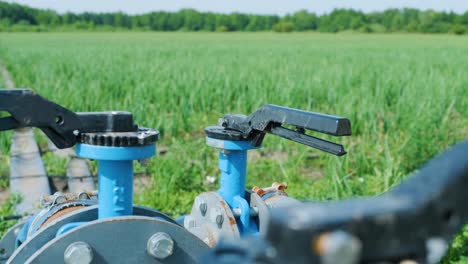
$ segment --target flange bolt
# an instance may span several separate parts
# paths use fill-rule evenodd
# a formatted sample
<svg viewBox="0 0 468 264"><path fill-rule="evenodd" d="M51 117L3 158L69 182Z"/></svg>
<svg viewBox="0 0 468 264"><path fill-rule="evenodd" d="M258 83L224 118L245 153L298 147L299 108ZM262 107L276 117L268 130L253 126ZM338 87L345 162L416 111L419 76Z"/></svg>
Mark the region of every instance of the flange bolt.
<svg viewBox="0 0 468 264"><path fill-rule="evenodd" d="M158 259L164 259L172 255L173 253L174 246L174 242L171 237L167 233L163 232L158 232L156 233L150 237L147 243L147 250L148 254Z"/></svg>
<svg viewBox="0 0 468 264"><path fill-rule="evenodd" d="M68 246L64 252L64 262L67 264L90 264L93 259L93 250L91 246L85 242L81 241L77 241L77 242L72 243Z"/></svg>

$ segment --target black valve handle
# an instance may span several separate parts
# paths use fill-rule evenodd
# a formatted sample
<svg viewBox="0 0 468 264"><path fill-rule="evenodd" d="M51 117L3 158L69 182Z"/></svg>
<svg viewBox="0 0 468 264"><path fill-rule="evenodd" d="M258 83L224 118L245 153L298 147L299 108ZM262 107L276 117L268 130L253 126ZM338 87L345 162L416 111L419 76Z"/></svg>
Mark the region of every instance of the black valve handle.
<svg viewBox="0 0 468 264"><path fill-rule="evenodd" d="M263 106L249 116L233 114L229 114L220 119L220 126L213 126L205 129L207 136L219 139L238 140L249 140L253 146L258 146L262 143L265 133L269 133L327 152L339 156L347 154L342 145L305 134L308 130L335 136L347 136L351 135L351 124L349 119L341 117L290 108L269 104ZM290 126L295 128L295 130L283 127L285 125Z"/></svg>
<svg viewBox="0 0 468 264"><path fill-rule="evenodd" d="M92 144L105 145L115 145L150 144L157 140L159 134L158 130L140 129L133 123L133 115L129 112L114 111L108 112L81 112L76 113L44 98L29 89L0 89L0 111L7 111L11 116L0 118L0 131L15 129L25 127L36 127L42 130L58 148L66 148L71 147L79 142Z"/></svg>

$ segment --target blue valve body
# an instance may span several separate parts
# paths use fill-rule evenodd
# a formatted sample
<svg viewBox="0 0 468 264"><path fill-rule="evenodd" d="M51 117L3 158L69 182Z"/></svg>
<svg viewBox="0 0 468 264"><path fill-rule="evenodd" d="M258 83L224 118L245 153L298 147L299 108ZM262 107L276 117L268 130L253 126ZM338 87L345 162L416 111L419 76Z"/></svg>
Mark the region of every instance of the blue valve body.
<svg viewBox="0 0 468 264"><path fill-rule="evenodd" d="M156 148L155 144L145 146L125 147L96 146L85 144L78 144L76 148L77 155L81 157L97 160L98 162L98 218L101 219L118 216L133 215L133 160L138 160L148 158L156 154Z"/></svg>
<svg viewBox="0 0 468 264"><path fill-rule="evenodd" d="M218 191L219 195L224 199L231 208L238 208L241 210L240 223L238 222L239 229L242 235L258 233L258 228L253 220L251 222L250 211L250 207L245 197L245 188L247 160L247 150L252 149L259 148L252 145L247 141L237 141L216 139L207 137L207 144L214 147L221 149L219 155L219 168L221 171L220 187Z"/></svg>

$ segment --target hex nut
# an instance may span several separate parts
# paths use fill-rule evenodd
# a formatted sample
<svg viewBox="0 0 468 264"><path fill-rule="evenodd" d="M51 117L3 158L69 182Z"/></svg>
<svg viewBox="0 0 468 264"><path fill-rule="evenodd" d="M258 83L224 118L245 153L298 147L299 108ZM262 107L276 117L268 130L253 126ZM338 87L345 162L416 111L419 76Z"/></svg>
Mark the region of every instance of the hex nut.
<svg viewBox="0 0 468 264"><path fill-rule="evenodd" d="M93 250L91 246L85 242L81 241L71 243L64 252L64 262L67 264L88 264L92 262L93 258Z"/></svg>
<svg viewBox="0 0 468 264"><path fill-rule="evenodd" d="M164 259L172 255L173 254L174 246L174 242L171 237L167 233L163 232L158 232L154 234L148 239L147 246L147 253L155 258L160 259Z"/></svg>

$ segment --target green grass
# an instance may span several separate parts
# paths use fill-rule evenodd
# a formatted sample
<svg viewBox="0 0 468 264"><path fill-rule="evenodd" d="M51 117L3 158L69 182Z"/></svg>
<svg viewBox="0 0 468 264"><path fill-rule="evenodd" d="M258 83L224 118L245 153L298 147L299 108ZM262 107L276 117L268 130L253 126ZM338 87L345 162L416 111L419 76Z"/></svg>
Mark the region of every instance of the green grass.
<svg viewBox="0 0 468 264"><path fill-rule="evenodd" d="M290 34L256 33L211 34L207 33L64 33L27 34L0 34L0 57L7 66L18 87L30 87L42 95L76 111L128 110L133 112L138 124L159 129L163 136L158 144L169 147L168 154L154 158L147 169L152 175L152 185L136 196L136 202L176 215L187 212L197 192L216 189L216 185L203 185L205 176L218 175L216 150L205 146L203 128L214 123L225 113L250 113L263 104L270 103L348 117L352 120L353 136L334 140L344 144L349 154L341 159L268 135L261 151L252 151L248 169L247 186L269 186L274 181L287 181L289 194L300 199L333 199L382 193L396 184L431 157L468 136L468 37L420 35ZM0 140L2 151L7 152L8 137L2 134ZM452 260L457 261L461 253L453 248ZM47 170L65 171L64 165Z"/></svg>
<svg viewBox="0 0 468 264"><path fill-rule="evenodd" d="M14 209L15 205L19 203L21 198L17 195L11 195L5 202L5 203L0 206L0 217L9 216L15 214ZM3 237L4 233L11 227L16 223L16 221L10 220L5 221L1 220L0 221L0 237Z"/></svg>

